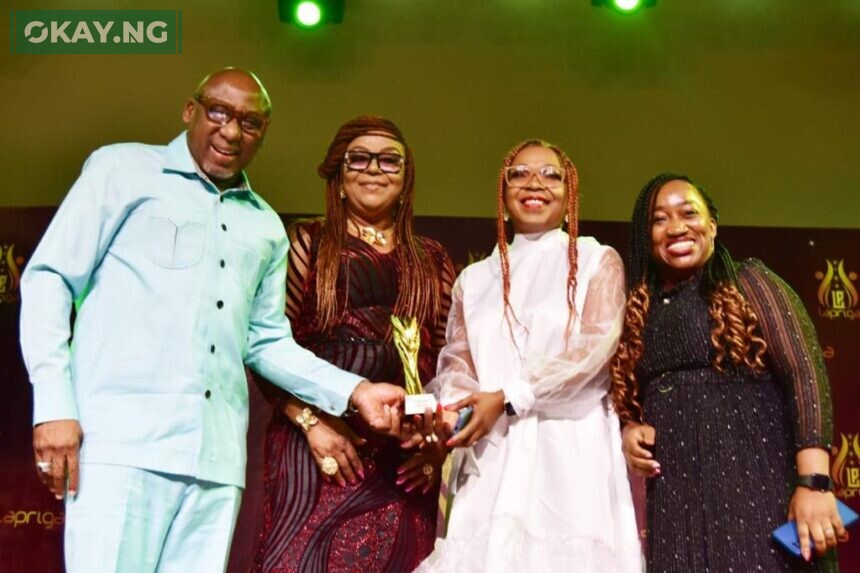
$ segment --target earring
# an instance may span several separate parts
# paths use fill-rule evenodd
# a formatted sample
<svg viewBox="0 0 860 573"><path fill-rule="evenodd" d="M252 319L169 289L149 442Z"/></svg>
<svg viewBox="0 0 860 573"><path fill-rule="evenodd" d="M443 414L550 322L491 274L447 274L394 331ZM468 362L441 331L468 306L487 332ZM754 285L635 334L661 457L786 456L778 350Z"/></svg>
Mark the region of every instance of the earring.
<svg viewBox="0 0 860 573"><path fill-rule="evenodd" d="M344 190L342 186L339 191L339 195L341 199L345 199L346 197L345 191Z"/></svg>
<svg viewBox="0 0 860 573"><path fill-rule="evenodd" d="M564 221L565 223L569 223L569 215L567 214L565 214Z"/></svg>
<svg viewBox="0 0 860 573"><path fill-rule="evenodd" d="M404 198L402 194L401 194L398 199L398 204L402 205L404 201Z"/></svg>
<svg viewBox="0 0 860 573"><path fill-rule="evenodd" d="M503 219L505 222L509 221L510 218L508 213L506 210L503 214Z"/></svg>

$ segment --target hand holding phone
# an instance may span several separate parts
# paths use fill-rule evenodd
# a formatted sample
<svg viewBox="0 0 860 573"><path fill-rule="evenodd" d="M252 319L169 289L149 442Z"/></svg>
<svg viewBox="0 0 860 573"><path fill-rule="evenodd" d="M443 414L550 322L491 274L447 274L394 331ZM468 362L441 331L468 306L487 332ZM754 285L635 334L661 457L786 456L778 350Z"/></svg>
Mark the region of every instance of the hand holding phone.
<svg viewBox="0 0 860 573"><path fill-rule="evenodd" d="M453 429L452 435L457 434L469 421L475 409L470 405L465 407L460 410L457 421Z"/></svg>

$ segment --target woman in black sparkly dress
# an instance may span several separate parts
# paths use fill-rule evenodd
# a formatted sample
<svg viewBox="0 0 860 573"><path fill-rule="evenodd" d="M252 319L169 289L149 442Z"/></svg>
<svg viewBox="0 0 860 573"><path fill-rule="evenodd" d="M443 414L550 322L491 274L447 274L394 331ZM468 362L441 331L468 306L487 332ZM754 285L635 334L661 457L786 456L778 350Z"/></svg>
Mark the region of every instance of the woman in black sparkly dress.
<svg viewBox="0 0 860 573"><path fill-rule="evenodd" d="M827 551L847 536L837 514L834 493L817 489L822 481L827 485L832 428L830 393L822 355L810 320L796 294L757 259L735 263L725 247L716 241L717 210L706 194L686 177L664 173L650 181L639 194L634 211L628 274L629 293L624 333L612 366L614 403L624 422L623 447L630 468L647 477L647 560L649 572L837 571L835 551ZM805 559L794 558L771 541L770 532L788 519L796 519Z"/></svg>

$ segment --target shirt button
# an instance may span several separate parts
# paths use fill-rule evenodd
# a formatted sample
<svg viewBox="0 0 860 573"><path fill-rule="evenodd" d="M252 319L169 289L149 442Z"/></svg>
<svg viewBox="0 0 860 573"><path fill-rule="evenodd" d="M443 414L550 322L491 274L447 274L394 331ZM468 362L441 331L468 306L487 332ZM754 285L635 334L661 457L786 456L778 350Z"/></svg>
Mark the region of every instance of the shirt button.
<svg viewBox="0 0 860 573"><path fill-rule="evenodd" d="M218 300L220 301L217 301L216 305L218 309L222 309L224 305L224 303L222 300Z"/></svg>
<svg viewBox="0 0 860 573"><path fill-rule="evenodd" d="M219 264L222 269L225 268L226 262L222 259Z"/></svg>
<svg viewBox="0 0 860 573"><path fill-rule="evenodd" d="M215 353L215 345L211 345L210 348L210 353Z"/></svg>
<svg viewBox="0 0 860 573"><path fill-rule="evenodd" d="M211 395L211 391L208 389L207 389L204 394L205 398L209 399Z"/></svg>
<svg viewBox="0 0 860 573"><path fill-rule="evenodd" d="M219 200L222 204L223 202L224 204L225 198L222 194L219 199Z"/></svg>
<svg viewBox="0 0 860 573"><path fill-rule="evenodd" d="M221 227L223 231L227 231L227 225L222 223Z"/></svg>

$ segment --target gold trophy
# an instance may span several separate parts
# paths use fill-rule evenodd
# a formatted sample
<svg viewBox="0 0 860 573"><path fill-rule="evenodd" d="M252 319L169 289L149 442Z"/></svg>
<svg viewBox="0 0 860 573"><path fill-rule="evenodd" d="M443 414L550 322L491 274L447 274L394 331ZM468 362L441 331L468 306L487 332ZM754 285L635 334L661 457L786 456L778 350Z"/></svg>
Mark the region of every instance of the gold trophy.
<svg viewBox="0 0 860 573"><path fill-rule="evenodd" d="M420 331L415 317L402 318L392 315L391 320L393 327L393 339L404 369L405 388L406 396L404 409L406 415L419 415L424 413L426 408L430 408L434 413L438 405L435 398L432 394L424 394L418 371L418 356L420 345Z"/></svg>

